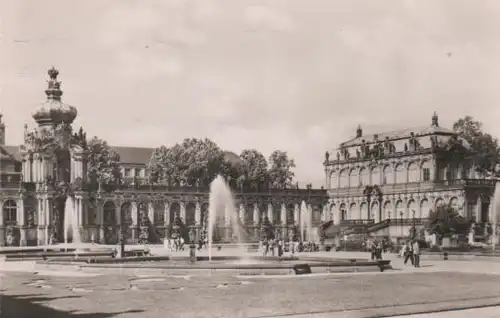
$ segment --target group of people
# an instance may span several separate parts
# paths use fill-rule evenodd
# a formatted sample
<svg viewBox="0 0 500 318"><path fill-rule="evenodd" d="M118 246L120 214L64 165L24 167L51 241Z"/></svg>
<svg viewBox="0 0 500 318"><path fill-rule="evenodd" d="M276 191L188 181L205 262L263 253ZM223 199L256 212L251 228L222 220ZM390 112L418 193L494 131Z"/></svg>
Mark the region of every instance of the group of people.
<svg viewBox="0 0 500 318"><path fill-rule="evenodd" d="M263 241L262 242L263 256L267 256L269 252L273 256L275 256L276 250L278 255L280 258L283 254L284 250L284 244L283 240L278 240L274 239L268 240L267 239Z"/></svg>
<svg viewBox="0 0 500 318"><path fill-rule="evenodd" d="M384 247L382 242L378 241L374 240L376 241L373 241L370 247L371 260L382 260L382 252L384 251Z"/></svg>
<svg viewBox="0 0 500 318"><path fill-rule="evenodd" d="M416 240L410 240L406 241L401 250L401 256L404 260L404 265L406 265L409 259L414 268L415 267L420 267L420 245L418 241Z"/></svg>
<svg viewBox="0 0 500 318"><path fill-rule="evenodd" d="M185 242L183 238L179 236L180 237L172 238L167 240L167 249L172 252L173 251L179 252L180 251L184 251L184 246Z"/></svg>

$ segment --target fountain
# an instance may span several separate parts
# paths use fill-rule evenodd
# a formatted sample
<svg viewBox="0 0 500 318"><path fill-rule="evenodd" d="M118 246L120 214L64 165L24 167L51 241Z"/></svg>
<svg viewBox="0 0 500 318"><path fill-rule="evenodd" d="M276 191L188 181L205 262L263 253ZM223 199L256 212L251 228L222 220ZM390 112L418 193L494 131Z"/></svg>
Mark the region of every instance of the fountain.
<svg viewBox="0 0 500 318"><path fill-rule="evenodd" d="M209 262L212 258L212 250L213 230L218 218L223 216L227 223L226 217L229 217L233 235L237 237L237 243L241 245L242 239L238 225L238 214L237 214L232 194L223 177L219 175L212 181L210 185L208 219L207 229L208 235L208 244Z"/></svg>
<svg viewBox="0 0 500 318"><path fill-rule="evenodd" d="M68 196L65 203L64 216L64 243L68 245L70 237L72 240L72 245L81 245L82 242L79 229L78 228L78 217L76 214L75 203L74 199L70 196Z"/></svg>
<svg viewBox="0 0 500 318"><path fill-rule="evenodd" d="M305 201L301 201L300 214L300 240L303 242L307 241L306 240L306 232L310 240L310 236L311 228L310 230L311 225L309 221L309 216L308 218L309 211L307 205Z"/></svg>

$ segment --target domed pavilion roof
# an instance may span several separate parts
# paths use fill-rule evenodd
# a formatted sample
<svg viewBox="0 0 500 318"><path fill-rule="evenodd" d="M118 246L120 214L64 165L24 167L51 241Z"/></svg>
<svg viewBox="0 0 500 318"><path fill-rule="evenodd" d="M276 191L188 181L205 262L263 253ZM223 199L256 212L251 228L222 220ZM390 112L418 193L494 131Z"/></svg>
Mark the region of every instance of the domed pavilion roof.
<svg viewBox="0 0 500 318"><path fill-rule="evenodd" d="M59 71L53 67L48 72L49 77L48 84L48 88L44 91L48 99L43 103L42 103L32 115L35 121L41 126L64 123L71 124L77 116L77 110L75 107L65 104L60 100L63 93L60 88L61 82L57 80L57 78Z"/></svg>

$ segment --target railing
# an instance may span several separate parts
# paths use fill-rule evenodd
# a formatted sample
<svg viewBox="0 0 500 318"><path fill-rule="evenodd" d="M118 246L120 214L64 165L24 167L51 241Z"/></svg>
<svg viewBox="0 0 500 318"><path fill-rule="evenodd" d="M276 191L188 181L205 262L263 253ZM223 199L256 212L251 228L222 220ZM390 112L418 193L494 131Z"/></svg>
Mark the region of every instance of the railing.
<svg viewBox="0 0 500 318"><path fill-rule="evenodd" d="M342 225L369 225L374 224L374 220L370 219L351 219L347 220L341 220L340 223Z"/></svg>
<svg viewBox="0 0 500 318"><path fill-rule="evenodd" d="M383 194L401 193L412 192L424 192L444 190L461 189L469 186L476 187L491 187L495 186L496 181L487 179L462 179L458 180L446 180L423 182L418 182L395 184L389 184L379 185L380 189ZM333 188L329 191L330 195L339 196L363 196L366 185L361 185L356 187Z"/></svg>
<svg viewBox="0 0 500 318"><path fill-rule="evenodd" d="M146 180L137 179L133 181L127 181L120 185L119 190L124 191L154 191L180 193L209 193L209 187L195 186L176 186L160 184L150 184L146 182ZM232 189L233 193L238 194L249 194L263 196L267 195L272 196L276 195L293 196L297 196L305 199L310 197L319 198L317 197L327 198L327 191L323 189L311 189L291 188L279 189L275 188L258 190L247 188L242 188L238 189Z"/></svg>

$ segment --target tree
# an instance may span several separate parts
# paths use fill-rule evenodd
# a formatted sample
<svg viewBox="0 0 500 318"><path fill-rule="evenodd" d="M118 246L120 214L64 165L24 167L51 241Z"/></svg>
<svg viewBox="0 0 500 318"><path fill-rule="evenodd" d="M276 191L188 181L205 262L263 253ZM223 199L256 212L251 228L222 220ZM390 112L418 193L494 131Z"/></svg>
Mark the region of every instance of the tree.
<svg viewBox="0 0 500 318"><path fill-rule="evenodd" d="M120 158L119 154L108 145L107 142L94 136L88 143L89 154L87 171L89 184L95 188L100 183L101 183L107 186L118 186L121 179Z"/></svg>
<svg viewBox="0 0 500 318"><path fill-rule="evenodd" d="M291 187L293 179L295 175L292 170L295 166L294 160L289 158L287 153L279 150L275 150L269 157L269 164L270 166L268 171L269 177L269 183L272 188L282 188Z"/></svg>
<svg viewBox="0 0 500 318"><path fill-rule="evenodd" d="M224 175L229 183L235 177L237 177L237 168L226 157L225 152L220 149L217 144L209 139L203 139L190 138L169 148L164 146L157 148L152 155L148 166L151 176L151 183L164 183L172 185L200 186L207 187L214 178L219 174Z"/></svg>
<svg viewBox="0 0 500 318"><path fill-rule="evenodd" d="M481 173L485 173L489 174L492 173L498 176L499 172L497 166L500 161L500 150L498 144L498 140L491 135L482 131L482 123L469 116L467 116L456 121L453 126L453 130L457 133L469 143L471 148L470 154L473 159L477 171Z"/></svg>
<svg viewBox="0 0 500 318"><path fill-rule="evenodd" d="M429 220L425 226L427 230L430 234L437 234L441 236L445 236L453 234L466 234L469 229L469 222L463 217L450 205L442 205L437 207L429 213Z"/></svg>
<svg viewBox="0 0 500 318"><path fill-rule="evenodd" d="M240 157L243 162L243 170L241 174L242 175L247 186L253 189L263 189L269 179L268 168L268 164L266 159L263 154L258 151L254 149L246 149L241 152Z"/></svg>

